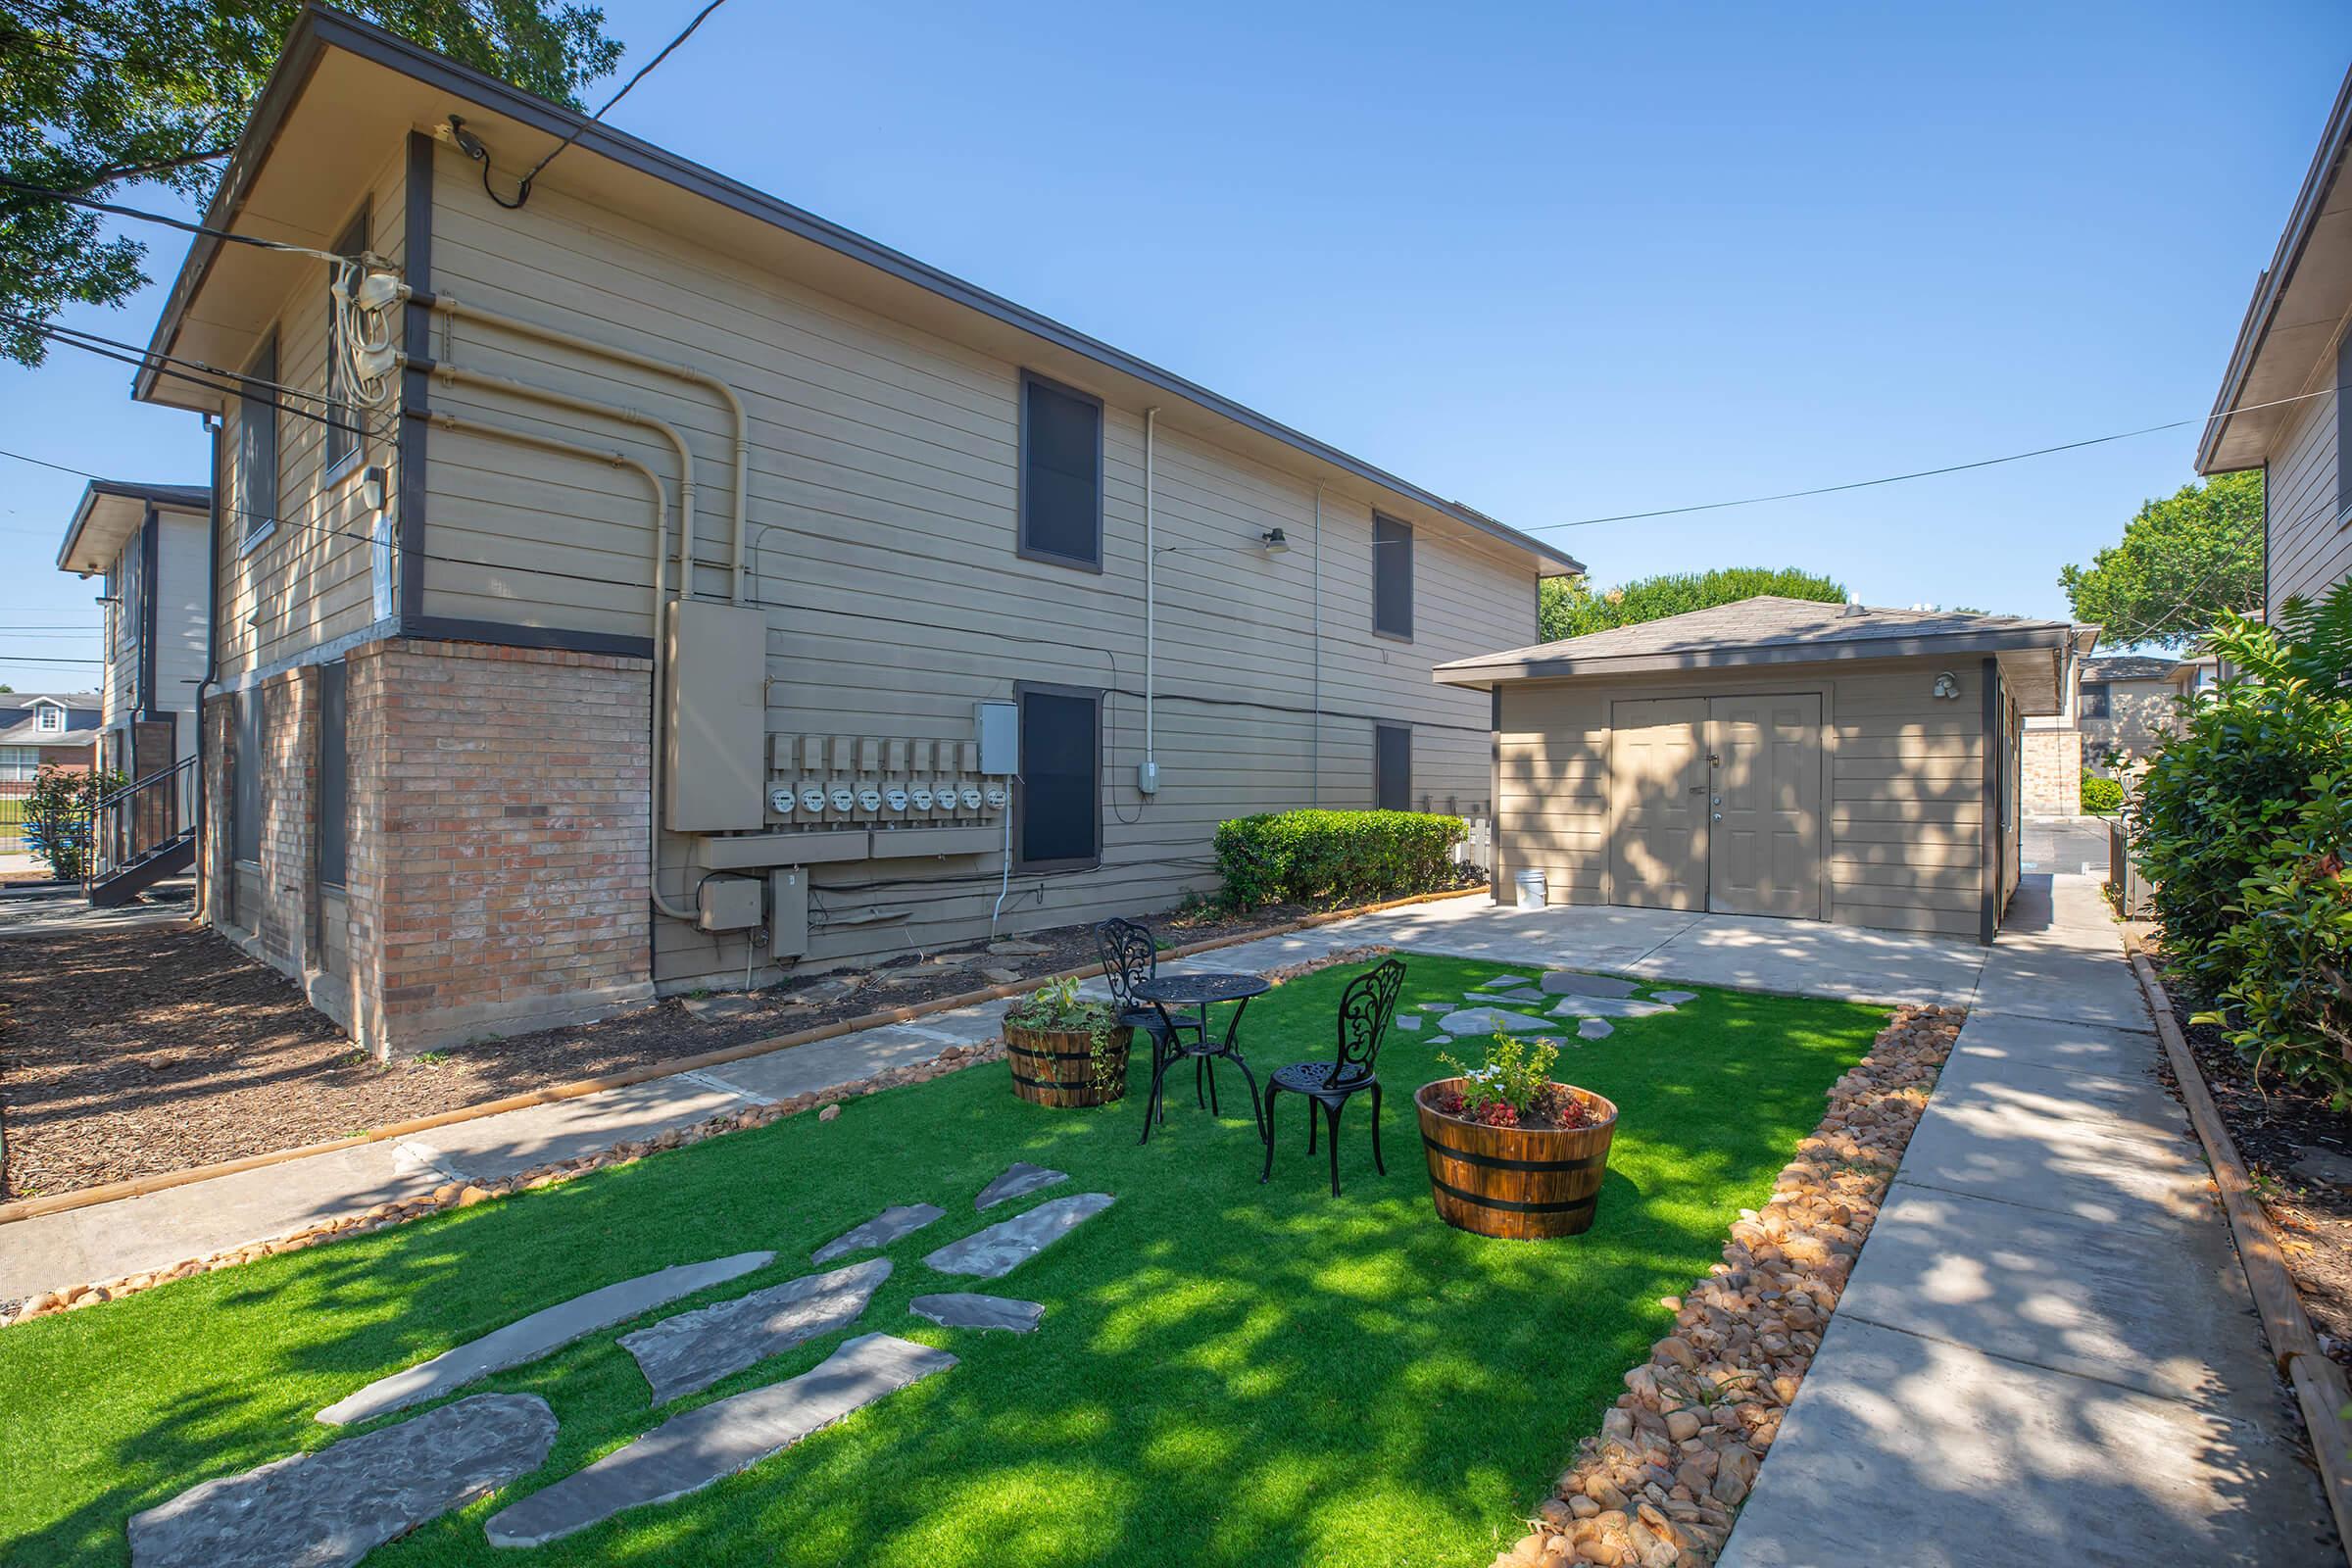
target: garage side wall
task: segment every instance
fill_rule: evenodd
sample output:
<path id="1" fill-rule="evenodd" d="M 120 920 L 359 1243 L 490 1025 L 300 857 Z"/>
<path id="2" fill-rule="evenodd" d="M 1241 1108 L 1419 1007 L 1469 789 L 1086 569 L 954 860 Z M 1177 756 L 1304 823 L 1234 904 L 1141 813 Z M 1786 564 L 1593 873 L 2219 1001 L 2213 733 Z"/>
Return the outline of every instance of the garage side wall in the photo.
<path id="1" fill-rule="evenodd" d="M 1544 870 L 1551 904 L 1626 904 L 1630 891 L 1614 887 L 1609 854 L 1612 705 L 1620 701 L 1807 692 L 1821 695 L 1828 779 L 1823 825 L 1824 906 L 1831 920 L 1846 924 L 1977 937 L 1983 890 L 1984 779 L 1983 676 L 1979 659 L 1785 665 L 1649 676 L 1515 682 L 1503 685 L 1498 710 L 1498 817 L 1495 887 L 1507 901 L 1519 870 Z M 1937 674 L 1949 672 L 1958 684 L 1957 696 L 1941 700 L 1933 695 Z"/>

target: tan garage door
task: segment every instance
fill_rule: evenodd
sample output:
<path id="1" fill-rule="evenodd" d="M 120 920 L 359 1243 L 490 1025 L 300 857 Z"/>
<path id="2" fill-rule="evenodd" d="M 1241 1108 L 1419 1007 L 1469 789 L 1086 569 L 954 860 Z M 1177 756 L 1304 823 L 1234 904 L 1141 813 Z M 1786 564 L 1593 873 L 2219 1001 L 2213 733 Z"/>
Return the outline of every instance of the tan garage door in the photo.
<path id="1" fill-rule="evenodd" d="M 1820 696 L 1806 695 L 1622 701 L 1611 706 L 1611 902 L 1639 906 L 1821 918 L 1824 808 Z"/>
<path id="2" fill-rule="evenodd" d="M 1823 798 L 1820 696 L 1810 694 L 1711 699 L 1707 706 L 1707 745 L 1715 776 L 1709 838 L 1709 909 L 1720 912 L 1822 918 Z"/>
<path id="3" fill-rule="evenodd" d="M 1703 738 L 1710 717 L 1705 698 L 1615 702 L 1611 713 L 1612 902 L 1623 905 L 1695 910 L 1707 908 L 1708 855 L 1706 799 L 1710 782 Z"/>

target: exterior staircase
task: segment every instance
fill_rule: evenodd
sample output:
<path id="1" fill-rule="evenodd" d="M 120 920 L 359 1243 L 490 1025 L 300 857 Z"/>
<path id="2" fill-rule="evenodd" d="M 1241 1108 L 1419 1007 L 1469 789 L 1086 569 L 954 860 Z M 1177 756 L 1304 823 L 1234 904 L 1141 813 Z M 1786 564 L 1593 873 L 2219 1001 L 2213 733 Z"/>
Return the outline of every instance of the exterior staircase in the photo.
<path id="1" fill-rule="evenodd" d="M 90 812 L 84 891 L 93 906 L 113 906 L 124 904 L 160 880 L 185 871 L 194 864 L 198 822 L 196 758 L 191 756 L 98 800 Z"/>

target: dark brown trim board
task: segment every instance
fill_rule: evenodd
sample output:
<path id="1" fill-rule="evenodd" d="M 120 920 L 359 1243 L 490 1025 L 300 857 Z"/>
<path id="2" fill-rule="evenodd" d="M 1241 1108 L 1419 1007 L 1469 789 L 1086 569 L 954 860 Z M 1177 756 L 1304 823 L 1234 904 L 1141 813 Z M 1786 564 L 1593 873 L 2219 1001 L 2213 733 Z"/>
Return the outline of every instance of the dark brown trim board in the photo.
<path id="1" fill-rule="evenodd" d="M 1981 852 L 1981 887 L 1979 942 L 1990 947 L 1997 932 L 2001 905 L 2000 888 L 2004 865 L 2003 826 L 2000 817 L 2001 738 L 2005 730 L 1998 659 L 1988 656 L 1982 661 L 1982 716 L 1983 720 Z"/>
<path id="2" fill-rule="evenodd" d="M 413 293 L 404 309 L 403 346 L 407 359 L 402 380 L 402 416 L 398 429 L 397 514 L 398 588 L 394 611 L 407 635 L 433 635 L 411 629 L 412 620 L 422 620 L 424 584 L 425 500 L 431 333 L 430 309 L 433 191 L 435 145 L 430 135 L 412 129 L 406 149 L 404 272 Z"/>

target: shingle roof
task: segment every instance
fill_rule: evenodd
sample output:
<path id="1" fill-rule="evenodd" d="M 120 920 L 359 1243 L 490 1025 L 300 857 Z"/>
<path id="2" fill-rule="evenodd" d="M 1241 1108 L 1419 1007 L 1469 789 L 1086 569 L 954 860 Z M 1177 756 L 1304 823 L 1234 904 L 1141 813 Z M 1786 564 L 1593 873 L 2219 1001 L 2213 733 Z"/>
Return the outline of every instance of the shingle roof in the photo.
<path id="1" fill-rule="evenodd" d="M 1787 662 L 2062 645 L 2074 632 L 2071 622 L 1970 612 L 1871 608 L 1758 595 L 1737 603 L 1439 665 L 1437 679 L 1476 684 L 1492 679 L 1753 662 Z"/>
<path id="2" fill-rule="evenodd" d="M 2082 678 L 2087 682 L 2110 681 L 2161 681 L 2169 679 L 2181 661 L 2172 658 L 2136 656 L 2113 656 L 2086 661 L 2082 665 Z"/>

